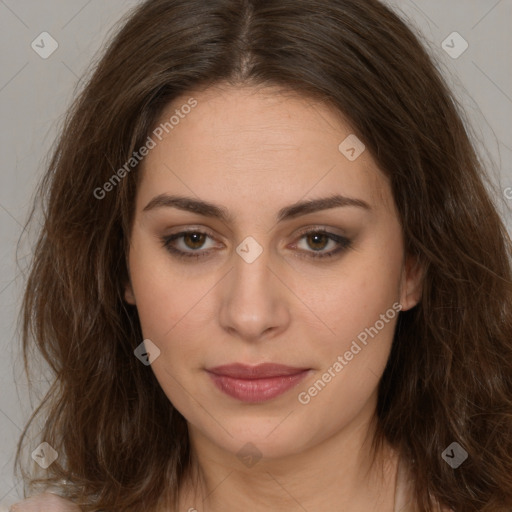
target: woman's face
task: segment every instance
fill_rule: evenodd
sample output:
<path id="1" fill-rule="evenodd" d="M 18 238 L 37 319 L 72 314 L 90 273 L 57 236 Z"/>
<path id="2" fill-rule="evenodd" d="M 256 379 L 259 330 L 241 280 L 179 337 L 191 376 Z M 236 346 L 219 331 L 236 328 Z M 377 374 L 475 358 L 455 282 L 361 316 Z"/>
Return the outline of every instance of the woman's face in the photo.
<path id="1" fill-rule="evenodd" d="M 126 290 L 126 301 L 136 305 L 145 339 L 149 339 L 161 351 L 150 365 L 167 397 L 187 420 L 192 436 L 235 455 L 249 442 L 265 457 L 279 457 L 304 451 L 339 433 L 366 424 L 375 411 L 378 383 L 387 362 L 399 309 L 406 310 L 416 305 L 420 294 L 419 273 L 405 256 L 402 234 L 388 181 L 352 133 L 350 127 L 325 106 L 294 95 L 284 96 L 273 89 L 212 88 L 174 100 L 161 117 L 163 123 L 175 116 L 165 129 L 155 129 L 141 172 L 129 257 L 131 283 Z M 237 363 L 250 367 L 267 362 L 287 366 L 253 374 L 246 368 L 217 369 Z M 192 108 L 184 107 L 192 95 L 198 103 Z"/>

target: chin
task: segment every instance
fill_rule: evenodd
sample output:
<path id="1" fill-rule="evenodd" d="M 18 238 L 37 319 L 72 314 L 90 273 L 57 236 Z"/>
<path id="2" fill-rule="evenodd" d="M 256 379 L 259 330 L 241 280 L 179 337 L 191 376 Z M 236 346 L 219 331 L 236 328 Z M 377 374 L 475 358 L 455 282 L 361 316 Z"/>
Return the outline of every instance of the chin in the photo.
<path id="1" fill-rule="evenodd" d="M 269 420 L 262 418 L 256 421 L 249 419 L 234 421 L 230 421 L 227 429 L 229 434 L 222 430 L 216 430 L 214 437 L 206 433 L 210 440 L 222 449 L 232 453 L 241 459 L 245 456 L 253 456 L 257 458 L 274 459 L 284 458 L 306 449 L 306 440 L 303 429 L 284 414 L 282 418 Z"/>

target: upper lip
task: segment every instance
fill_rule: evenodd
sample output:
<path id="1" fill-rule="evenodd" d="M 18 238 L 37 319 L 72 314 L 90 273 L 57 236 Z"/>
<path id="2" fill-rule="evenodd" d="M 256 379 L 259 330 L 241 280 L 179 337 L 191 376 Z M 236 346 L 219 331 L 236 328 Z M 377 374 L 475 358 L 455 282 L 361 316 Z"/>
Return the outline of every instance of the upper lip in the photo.
<path id="1" fill-rule="evenodd" d="M 272 363 L 263 363 L 255 366 L 251 366 L 239 363 L 235 363 L 233 364 L 223 365 L 208 369 L 206 370 L 215 374 L 234 378 L 245 379 L 252 379 L 285 376 L 294 375 L 302 372 L 308 370 L 308 368 L 291 367 L 284 365 Z"/>

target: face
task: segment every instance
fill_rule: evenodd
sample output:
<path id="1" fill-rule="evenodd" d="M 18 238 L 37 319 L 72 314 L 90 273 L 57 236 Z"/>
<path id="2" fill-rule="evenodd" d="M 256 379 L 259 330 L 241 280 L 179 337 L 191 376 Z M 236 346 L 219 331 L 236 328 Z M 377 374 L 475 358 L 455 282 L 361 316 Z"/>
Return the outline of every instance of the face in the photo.
<path id="1" fill-rule="evenodd" d="M 417 304 L 420 291 L 419 275 L 411 261 L 405 257 L 402 233 L 388 181 L 368 152 L 353 137 L 351 127 L 325 105 L 269 89 L 215 88 L 180 97 L 160 117 L 163 123 L 179 110 L 170 129 L 156 129 L 151 136 L 155 143 L 143 161 L 128 259 L 131 283 L 127 285 L 125 299 L 137 308 L 144 335 L 161 351 L 150 367 L 169 399 L 187 420 L 192 436 L 204 439 L 218 449 L 235 454 L 249 441 L 266 457 L 279 457 L 304 451 L 343 431 L 366 421 L 375 411 L 377 384 L 387 362 L 399 309 L 406 310 Z M 252 373 L 253 366 L 272 362 L 283 367 L 260 367 L 260 373 Z M 183 107 L 192 96 L 197 102 L 193 108 Z M 237 362 L 245 367 L 220 368 Z"/>

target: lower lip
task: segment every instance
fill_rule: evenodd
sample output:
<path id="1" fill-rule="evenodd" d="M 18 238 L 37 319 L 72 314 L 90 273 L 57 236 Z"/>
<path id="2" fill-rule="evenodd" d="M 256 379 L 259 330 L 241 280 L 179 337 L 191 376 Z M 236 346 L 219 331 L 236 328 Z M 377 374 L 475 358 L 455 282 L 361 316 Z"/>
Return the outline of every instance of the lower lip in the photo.
<path id="1" fill-rule="evenodd" d="M 300 381 L 304 379 L 310 370 L 305 370 L 297 374 L 255 379 L 244 379 L 229 377 L 208 372 L 216 386 L 224 393 L 234 398 L 245 402 L 254 403 L 263 402 L 274 398 L 284 393 L 297 385 Z"/>

